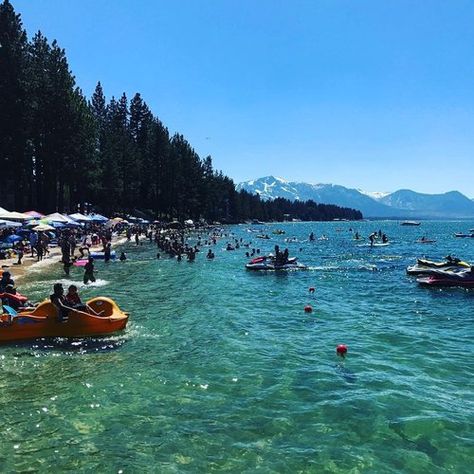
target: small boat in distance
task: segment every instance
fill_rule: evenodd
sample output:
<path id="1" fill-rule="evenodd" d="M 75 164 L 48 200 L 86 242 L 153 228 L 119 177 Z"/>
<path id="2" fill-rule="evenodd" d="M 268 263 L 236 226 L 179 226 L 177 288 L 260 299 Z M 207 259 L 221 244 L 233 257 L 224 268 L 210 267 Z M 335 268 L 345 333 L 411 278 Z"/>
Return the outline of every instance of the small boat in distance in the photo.
<path id="1" fill-rule="evenodd" d="M 404 221 L 399 225 L 406 226 L 419 226 L 421 223 L 417 221 Z"/>
<path id="2" fill-rule="evenodd" d="M 454 237 L 463 238 L 474 238 L 474 233 L 469 234 L 465 233 L 456 233 L 455 232 Z"/>
<path id="3" fill-rule="evenodd" d="M 303 270 L 307 269 L 307 266 L 297 261 L 297 257 L 290 258 L 284 263 L 278 263 L 273 255 L 265 256 L 258 257 L 252 260 L 246 264 L 246 269 L 250 270 L 259 271 L 271 271 L 294 270 Z"/>

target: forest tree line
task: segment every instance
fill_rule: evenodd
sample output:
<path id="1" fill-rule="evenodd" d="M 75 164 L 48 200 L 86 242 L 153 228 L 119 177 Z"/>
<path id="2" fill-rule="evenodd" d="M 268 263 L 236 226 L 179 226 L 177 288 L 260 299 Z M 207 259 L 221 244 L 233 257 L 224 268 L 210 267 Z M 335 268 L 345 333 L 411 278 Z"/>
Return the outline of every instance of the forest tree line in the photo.
<path id="1" fill-rule="evenodd" d="M 244 191 L 236 192 L 233 180 L 214 169 L 211 156 L 201 158 L 182 134 L 170 134 L 167 128 L 152 112 L 140 94 L 136 93 L 130 100 L 125 95 L 107 100 L 100 82 L 89 100 L 79 88 L 69 67 L 65 52 L 55 40 L 51 42 L 39 31 L 30 41 L 18 15 L 9 0 L 4 0 L 0 7 L 0 159 L 1 206 L 19 211 L 35 209 L 43 212 L 84 210 L 85 203 L 92 203 L 95 210 L 108 214 L 141 210 L 156 218 L 205 219 L 212 221 L 236 222 L 248 219 L 281 220 L 287 215 L 304 220 L 361 219 L 363 214 L 356 210 L 309 202 L 291 202 L 285 199 L 265 201 Z"/>

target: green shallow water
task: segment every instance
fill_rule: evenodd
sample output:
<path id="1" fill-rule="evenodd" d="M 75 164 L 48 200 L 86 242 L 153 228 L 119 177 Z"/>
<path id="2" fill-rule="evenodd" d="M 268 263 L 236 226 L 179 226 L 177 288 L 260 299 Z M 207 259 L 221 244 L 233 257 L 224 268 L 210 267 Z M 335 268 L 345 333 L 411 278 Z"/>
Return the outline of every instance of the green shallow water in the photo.
<path id="1" fill-rule="evenodd" d="M 1 415 L 0 471 L 193 472 L 225 471 L 234 472 L 470 472 L 474 453 L 473 330 L 474 291 L 458 289 L 437 290 L 420 288 L 404 271 L 417 255 L 440 259 L 449 252 L 474 262 L 474 239 L 455 239 L 451 233 L 474 228 L 474 223 L 424 222 L 421 227 L 402 227 L 397 223 L 325 223 L 272 225 L 261 230 L 284 228 L 288 234 L 260 242 L 241 225 L 226 229 L 268 251 L 291 235 L 305 241 L 311 230 L 330 236 L 328 241 L 289 243 L 290 251 L 311 267 L 307 272 L 255 274 L 244 269 L 246 249 L 224 252 L 226 238 L 217 243 L 215 261 L 207 261 L 202 252 L 194 263 L 155 258 L 154 245 L 126 246 L 129 259 L 126 263 L 98 264 L 98 284 L 80 290 L 84 298 L 103 293 L 117 300 L 132 315 L 127 331 L 117 336 L 87 340 L 40 341 L 1 347 L 0 409 Z M 31 273 L 19 287 L 34 300 L 49 294 L 52 283 L 62 278 L 60 265 Z M 394 241 L 389 247 L 373 249 L 359 246 L 351 237 L 350 226 L 365 235 L 381 227 Z M 335 348 L 340 342 L 349 345 L 348 358 L 336 358 Z M 438 240 L 432 245 L 414 243 L 423 233 Z M 80 283 L 81 271 L 77 269 L 65 283 Z M 308 302 L 315 308 L 311 315 L 302 310 Z M 307 290 L 316 287 L 314 296 Z"/>

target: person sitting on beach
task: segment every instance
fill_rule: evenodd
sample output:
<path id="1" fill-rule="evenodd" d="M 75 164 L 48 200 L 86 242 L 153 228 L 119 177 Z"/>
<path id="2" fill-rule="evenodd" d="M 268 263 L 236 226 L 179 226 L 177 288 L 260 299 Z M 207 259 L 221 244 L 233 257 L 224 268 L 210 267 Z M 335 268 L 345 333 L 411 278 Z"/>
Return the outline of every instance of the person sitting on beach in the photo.
<path id="1" fill-rule="evenodd" d="M 67 322 L 69 317 L 69 313 L 75 309 L 69 306 L 68 305 L 66 299 L 64 295 L 64 291 L 63 287 L 61 283 L 55 283 L 53 289 L 53 293 L 50 297 L 50 300 L 57 309 L 58 311 L 57 321 L 61 323 Z"/>

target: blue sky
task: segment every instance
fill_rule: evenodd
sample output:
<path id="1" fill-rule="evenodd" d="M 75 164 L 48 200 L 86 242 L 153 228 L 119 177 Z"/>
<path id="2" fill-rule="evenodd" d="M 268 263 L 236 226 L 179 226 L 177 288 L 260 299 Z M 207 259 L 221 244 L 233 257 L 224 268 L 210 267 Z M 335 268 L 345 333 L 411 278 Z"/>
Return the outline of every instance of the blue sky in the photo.
<path id="1" fill-rule="evenodd" d="M 292 180 L 340 184 L 372 191 L 394 191 L 403 187 L 434 194 L 456 189 L 473 198 L 474 106 L 474 1 L 468 0 L 168 0 L 11 0 L 31 37 L 38 29 L 65 48 L 78 84 L 89 96 L 100 79 L 108 97 L 126 92 L 129 97 L 138 91 L 171 132 L 180 131 L 202 156 L 212 155 L 215 166 L 238 182 L 271 174 Z"/>

